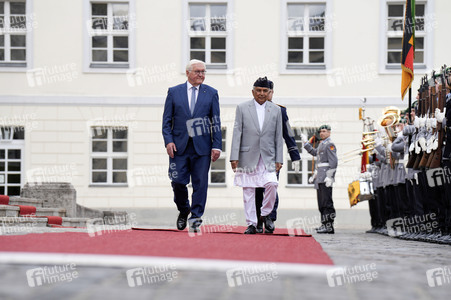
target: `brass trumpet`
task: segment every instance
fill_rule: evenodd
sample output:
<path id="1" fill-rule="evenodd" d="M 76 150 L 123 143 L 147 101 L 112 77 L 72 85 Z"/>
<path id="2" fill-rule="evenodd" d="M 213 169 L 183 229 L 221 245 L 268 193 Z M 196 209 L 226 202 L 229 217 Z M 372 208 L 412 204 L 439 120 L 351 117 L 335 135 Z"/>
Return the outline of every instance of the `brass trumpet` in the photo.
<path id="1" fill-rule="evenodd" d="M 375 141 L 373 140 L 362 140 L 361 143 L 366 147 L 370 145 L 376 144 L 375 143 Z"/>
<path id="2" fill-rule="evenodd" d="M 384 128 L 391 142 L 393 142 L 396 138 L 397 137 L 395 129 L 396 124 L 398 124 L 400 119 L 400 116 L 395 113 L 390 113 L 383 115 L 379 120 L 379 122 L 380 126 Z"/>

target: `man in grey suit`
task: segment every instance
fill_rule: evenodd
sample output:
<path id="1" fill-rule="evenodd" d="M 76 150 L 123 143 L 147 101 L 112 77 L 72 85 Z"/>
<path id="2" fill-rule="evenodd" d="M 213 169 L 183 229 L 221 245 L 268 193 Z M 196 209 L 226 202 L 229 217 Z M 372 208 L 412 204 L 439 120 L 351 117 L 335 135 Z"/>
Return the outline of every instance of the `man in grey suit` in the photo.
<path id="1" fill-rule="evenodd" d="M 261 218 L 267 233 L 272 233 L 274 229 L 274 224 L 269 215 L 273 209 L 276 198 L 278 182 L 276 174 L 282 167 L 283 159 L 283 147 L 282 116 L 280 108 L 271 102 L 267 101 L 270 88 L 270 84 L 266 77 L 257 80 L 254 84 L 252 92 L 254 99 L 243 103 L 237 106 L 234 127 L 230 160 L 232 169 L 236 172 L 234 184 L 243 187 L 243 196 L 247 226 L 245 234 L 255 234 L 257 222 L 255 199 L 255 187 L 265 187 L 265 193 L 261 209 Z"/>

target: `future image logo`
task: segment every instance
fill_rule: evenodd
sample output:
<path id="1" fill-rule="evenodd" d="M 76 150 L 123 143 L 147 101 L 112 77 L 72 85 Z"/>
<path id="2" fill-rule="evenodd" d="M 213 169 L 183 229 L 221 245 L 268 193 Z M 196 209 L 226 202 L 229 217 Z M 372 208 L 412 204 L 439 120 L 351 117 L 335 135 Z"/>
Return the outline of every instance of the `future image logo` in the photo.
<path id="1" fill-rule="evenodd" d="M 396 218 L 387 220 L 386 225 L 389 236 L 396 237 L 408 233 L 429 232 L 434 229 L 438 228 L 438 224 L 437 217 L 435 213 L 429 213 L 431 214 L 419 215 L 421 216 L 416 215 L 411 217 Z"/>
<path id="2" fill-rule="evenodd" d="M 212 131 L 213 132 L 216 132 L 221 130 L 220 125 L 219 127 L 220 121 L 220 120 L 218 116 L 214 116 L 211 120 L 207 117 L 201 118 L 194 118 L 186 121 L 186 125 L 189 137 L 196 137 L 206 135 L 210 135 Z"/>
<path id="3" fill-rule="evenodd" d="M 445 266 L 446 267 L 441 267 L 427 270 L 426 273 L 427 281 L 429 286 L 432 287 L 442 286 L 442 285 L 451 283 L 451 271 L 449 267 Z"/>
<path id="4" fill-rule="evenodd" d="M 431 187 L 441 186 L 446 183 L 451 183 L 451 173 L 449 169 L 445 167 L 446 168 L 440 168 L 430 169 L 426 171 L 426 175 L 428 184 Z"/>
<path id="5" fill-rule="evenodd" d="M 248 267 L 242 267 L 230 269 L 226 271 L 226 275 L 229 287 L 235 287 L 262 282 L 270 282 L 278 278 L 278 273 L 276 270 L 276 265 L 274 264 L 256 265 Z"/>
<path id="6" fill-rule="evenodd" d="M 376 263 L 361 265 L 357 265 L 350 267 L 341 267 L 332 269 L 327 271 L 326 274 L 329 287 L 336 287 L 359 282 L 366 281 L 370 282 L 378 277 L 378 273 L 376 270 Z"/>
<path id="7" fill-rule="evenodd" d="M 76 269 L 76 265 L 73 262 L 72 264 L 48 266 L 38 268 L 30 269 L 26 271 L 27 282 L 30 287 L 37 287 L 42 286 L 46 284 L 52 284 L 62 282 L 70 282 L 74 279 L 78 278 L 79 275 Z"/>
<path id="8" fill-rule="evenodd" d="M 137 287 L 142 286 L 145 284 L 153 284 L 163 282 L 171 282 L 178 278 L 178 272 L 174 264 L 157 266 L 146 267 L 142 267 L 126 270 L 126 276 L 129 287 Z"/>

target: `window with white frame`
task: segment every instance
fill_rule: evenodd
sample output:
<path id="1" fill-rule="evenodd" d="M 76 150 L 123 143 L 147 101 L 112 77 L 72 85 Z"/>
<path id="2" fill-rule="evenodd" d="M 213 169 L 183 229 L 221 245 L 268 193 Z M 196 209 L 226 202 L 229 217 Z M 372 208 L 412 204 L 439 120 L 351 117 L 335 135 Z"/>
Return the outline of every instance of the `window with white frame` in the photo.
<path id="1" fill-rule="evenodd" d="M 92 127 L 91 130 L 92 134 L 91 145 L 91 185 L 127 185 L 127 181 L 128 141 L 128 132 L 127 128 L 116 128 L 112 127 L 108 128 L 104 127 Z"/>
<path id="2" fill-rule="evenodd" d="M 300 153 L 301 158 L 300 167 L 300 173 L 295 173 L 295 172 L 291 164 L 291 160 L 288 154 L 287 157 L 288 157 L 287 162 L 287 186 L 312 186 L 312 184 L 308 183 L 308 179 L 313 175 L 314 167 L 314 160 L 313 156 L 306 151 L 303 146 L 301 139 L 301 133 L 306 134 L 309 138 L 317 133 L 317 128 L 305 127 L 302 128 L 298 127 L 293 129 L 294 137 Z M 313 145 L 315 148 L 319 145 Z"/>
<path id="3" fill-rule="evenodd" d="M 204 61 L 209 69 L 226 69 L 228 61 L 227 48 L 228 39 L 227 16 L 227 3 L 189 3 L 189 31 L 189 43 L 189 59 L 198 59 Z"/>
<path id="4" fill-rule="evenodd" d="M 0 195 L 19 196 L 22 184 L 22 180 L 24 169 L 23 158 L 24 160 L 25 130 L 23 126 L 2 126 L 0 129 Z"/>
<path id="5" fill-rule="evenodd" d="M 226 135 L 227 131 L 225 127 L 223 127 L 221 131 L 222 133 L 222 151 L 220 156 L 217 161 L 211 163 L 210 176 L 209 184 L 212 185 L 222 185 L 226 184 L 226 161 L 227 157 L 226 148 Z"/>
<path id="6" fill-rule="evenodd" d="M 129 10 L 129 1 L 116 2 L 92 1 L 90 4 L 90 28 L 89 32 L 90 38 L 89 42 L 90 48 L 90 68 L 129 68 L 130 54 Z"/>
<path id="7" fill-rule="evenodd" d="M 27 26 L 26 1 L 0 1 L 0 67 L 26 67 L 27 57 L 27 30 L 29 30 Z"/>
<path id="8" fill-rule="evenodd" d="M 287 51 L 285 64 L 287 69 L 325 69 L 326 65 L 325 53 L 326 35 L 326 3 L 317 2 L 313 3 L 295 3 L 288 2 L 286 7 L 287 11 L 286 16 L 286 47 Z"/>
<path id="9" fill-rule="evenodd" d="M 387 69 L 397 69 L 401 68 L 400 63 L 401 65 L 402 44 L 405 9 L 405 1 L 387 1 L 387 13 L 386 17 L 387 27 L 386 38 L 387 44 L 385 65 Z M 415 6 L 415 53 L 414 68 L 426 68 L 425 53 L 426 31 L 426 20 L 425 15 L 426 3 L 418 1 Z"/>

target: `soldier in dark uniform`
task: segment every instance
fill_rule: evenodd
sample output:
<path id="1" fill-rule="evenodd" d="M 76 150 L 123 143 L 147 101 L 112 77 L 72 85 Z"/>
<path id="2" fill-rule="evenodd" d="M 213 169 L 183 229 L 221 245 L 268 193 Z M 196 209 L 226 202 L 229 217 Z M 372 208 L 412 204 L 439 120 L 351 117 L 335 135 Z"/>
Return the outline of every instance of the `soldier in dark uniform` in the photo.
<path id="1" fill-rule="evenodd" d="M 440 242 L 451 244 L 451 181 L 449 177 L 451 174 L 451 93 L 446 94 L 446 105 L 445 118 L 442 114 L 437 116 L 437 121 L 442 123 L 445 128 L 445 144 L 442 159 L 442 165 L 444 172 L 443 172 L 445 177 L 444 184 L 444 199 L 446 207 L 445 210 L 445 228 L 443 234 L 444 236 L 439 239 L 439 243 Z M 449 92 L 449 88 L 447 85 L 447 92 Z"/>
<path id="2" fill-rule="evenodd" d="M 406 177 L 406 189 L 408 196 L 408 205 L 411 216 L 415 221 L 417 226 L 421 226 L 421 223 L 417 221 L 424 215 L 422 200 L 423 196 L 422 195 L 424 189 L 422 189 L 419 183 L 418 175 L 420 172 L 419 170 L 415 170 L 411 167 L 406 167 L 407 172 Z M 406 138 L 407 145 L 410 137 L 409 153 L 410 151 L 413 156 L 418 139 L 418 135 L 416 131 L 415 122 L 418 123 L 418 120 L 416 116 L 416 112 L 417 108 L 415 104 L 419 102 L 413 102 L 411 109 L 411 119 L 415 123 L 404 126 L 403 130 L 403 134 Z M 407 239 L 413 238 L 417 236 L 419 232 L 415 232 L 407 236 L 403 236 L 402 238 Z"/>
<path id="3" fill-rule="evenodd" d="M 371 229 L 365 232 L 368 233 L 377 233 L 383 228 L 384 224 L 380 215 L 379 202 L 385 200 L 381 199 L 381 194 L 382 189 L 381 172 L 381 157 L 376 153 L 369 156 L 369 165 L 368 170 L 371 174 L 374 193 L 374 198 L 369 200 L 369 210 L 371 222 Z"/>
<path id="4" fill-rule="evenodd" d="M 290 126 L 286 108 L 284 106 L 278 105 L 280 107 L 282 115 L 282 121 L 283 137 L 285 142 L 292 162 L 292 166 L 295 172 L 299 172 L 300 164 L 300 156 L 298 148 L 295 140 L 294 135 Z M 257 224 L 257 232 L 262 234 L 263 230 L 262 223 L 260 220 L 260 208 L 262 204 L 265 188 L 256 188 L 255 198 L 256 204 L 256 210 L 258 223 Z M 273 222 L 277 220 L 277 211 L 279 200 L 278 193 L 276 199 L 273 210 L 269 216 Z M 268 101 L 272 101 L 273 94 L 274 90 L 274 86 L 273 82 L 268 80 L 270 87 L 270 91 L 268 94 Z"/>
<path id="5" fill-rule="evenodd" d="M 402 118 L 399 123 L 396 125 L 398 130 L 397 137 L 389 147 L 389 151 L 393 154 L 392 155 L 395 159 L 395 167 L 393 175 L 395 189 L 396 209 L 394 216 L 397 217 L 411 216 L 406 185 L 406 178 L 405 161 L 406 145 L 407 147 L 406 138 L 403 134 L 404 122 L 406 121 Z"/>
<path id="6" fill-rule="evenodd" d="M 375 138 L 375 149 L 377 152 L 377 156 L 381 163 L 380 170 L 380 174 L 381 178 L 380 182 L 380 186 L 378 190 L 378 204 L 379 212 L 382 222 L 383 226 L 378 232 L 382 234 L 389 235 L 386 227 L 386 222 L 390 219 L 391 207 L 394 197 L 393 186 L 392 180 L 393 176 L 392 171 L 390 167 L 390 161 L 387 155 L 386 149 L 382 144 L 382 138 Z"/>
<path id="7" fill-rule="evenodd" d="M 318 207 L 321 214 L 321 221 L 322 225 L 317 229 L 317 233 L 327 233 L 332 234 L 334 233 L 334 229 L 333 225 L 336 213 L 335 210 L 332 197 L 332 185 L 334 181 L 338 161 L 336 148 L 330 137 L 331 126 L 327 125 L 323 125 L 319 127 L 319 133 L 321 141 L 317 149 L 313 148 L 311 141 L 307 142 L 307 138 L 305 134 L 300 135 L 304 144 L 304 148 L 312 155 L 317 157 L 317 162 L 315 172 L 313 178 L 313 182 L 317 191 L 317 195 Z"/>

